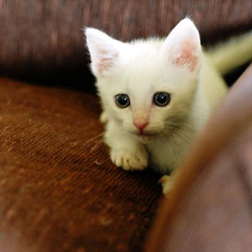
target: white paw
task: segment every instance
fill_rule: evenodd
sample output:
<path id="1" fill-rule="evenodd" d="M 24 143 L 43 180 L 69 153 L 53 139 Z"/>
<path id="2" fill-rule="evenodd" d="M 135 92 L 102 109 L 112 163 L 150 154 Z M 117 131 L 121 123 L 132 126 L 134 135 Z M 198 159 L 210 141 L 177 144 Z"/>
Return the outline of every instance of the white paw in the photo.
<path id="1" fill-rule="evenodd" d="M 117 150 L 113 149 L 111 151 L 111 159 L 114 164 L 118 167 L 120 167 L 127 171 L 132 170 L 142 170 L 146 168 L 148 164 L 148 155 L 145 149 L 144 148 L 139 150 L 138 150 L 135 152 L 130 151 L 125 149 L 121 149 Z"/>
<path id="2" fill-rule="evenodd" d="M 173 188 L 173 178 L 172 176 L 164 175 L 164 177 L 163 175 L 159 181 L 159 183 L 161 183 L 163 189 L 163 193 L 167 198 L 171 192 Z"/>
<path id="3" fill-rule="evenodd" d="M 100 116 L 100 122 L 104 124 L 105 124 L 109 121 L 109 117 L 107 113 L 106 113 L 104 110 Z"/>

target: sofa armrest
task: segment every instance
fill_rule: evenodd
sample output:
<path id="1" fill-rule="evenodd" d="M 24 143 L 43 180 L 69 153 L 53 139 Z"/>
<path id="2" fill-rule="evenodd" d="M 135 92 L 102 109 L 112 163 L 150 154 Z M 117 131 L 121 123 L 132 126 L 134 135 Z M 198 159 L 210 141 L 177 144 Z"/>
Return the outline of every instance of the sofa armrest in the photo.
<path id="1" fill-rule="evenodd" d="M 164 200 L 157 215 L 156 222 L 150 234 L 146 248 L 146 252 L 157 251 L 199 251 L 203 252 L 218 251 L 252 251 L 252 228 L 251 224 L 252 220 L 250 207 L 252 191 L 251 181 L 252 177 L 251 167 L 252 163 L 251 153 L 252 145 L 252 88 L 252 64 L 250 66 L 231 89 L 206 126 L 181 169 L 173 191 L 168 200 Z"/>

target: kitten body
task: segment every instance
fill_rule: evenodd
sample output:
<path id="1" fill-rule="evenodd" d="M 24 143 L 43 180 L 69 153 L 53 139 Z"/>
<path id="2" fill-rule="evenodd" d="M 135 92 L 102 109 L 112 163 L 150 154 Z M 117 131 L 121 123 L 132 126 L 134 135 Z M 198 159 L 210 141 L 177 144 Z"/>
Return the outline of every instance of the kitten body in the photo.
<path id="1" fill-rule="evenodd" d="M 97 79 L 96 83 L 104 112 L 101 117 L 102 122 L 106 122 L 105 141 L 110 148 L 111 161 L 117 166 L 127 170 L 141 170 L 149 166 L 155 170 L 165 174 L 179 166 L 193 142 L 214 109 L 225 94 L 227 89 L 223 79 L 208 57 L 202 50 L 198 31 L 192 21 L 186 18 L 179 23 L 165 39 L 152 38 L 145 40 L 136 40 L 129 43 L 124 43 L 110 37 L 101 31 L 91 28 L 86 29 L 87 44 L 91 57 L 91 69 Z M 167 105 L 163 106 L 156 105 L 154 95 L 161 92 L 168 94 L 170 99 Z M 117 94 L 126 94 L 129 101 L 127 107 L 120 107 L 116 102 Z"/>

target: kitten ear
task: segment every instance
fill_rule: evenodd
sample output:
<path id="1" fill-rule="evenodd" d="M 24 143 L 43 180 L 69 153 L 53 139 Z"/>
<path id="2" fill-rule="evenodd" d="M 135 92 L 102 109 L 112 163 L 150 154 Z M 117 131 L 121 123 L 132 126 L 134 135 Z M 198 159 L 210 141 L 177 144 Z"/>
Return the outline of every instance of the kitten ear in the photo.
<path id="1" fill-rule="evenodd" d="M 100 76 L 106 74 L 104 73 L 108 71 L 115 65 L 117 58 L 118 60 L 119 52 L 118 45 L 120 42 L 115 40 L 97 29 L 91 28 L 86 28 L 85 30 L 86 40 L 87 46 L 90 53 L 91 59 L 91 68 L 95 76 Z"/>
<path id="2" fill-rule="evenodd" d="M 186 18 L 181 21 L 178 24 L 171 32 L 166 39 L 162 47 L 160 52 L 163 57 L 171 63 L 176 66 L 181 67 L 187 67 L 192 73 L 196 69 L 199 64 L 201 51 L 201 48 L 199 32 L 194 24 L 189 18 Z"/>

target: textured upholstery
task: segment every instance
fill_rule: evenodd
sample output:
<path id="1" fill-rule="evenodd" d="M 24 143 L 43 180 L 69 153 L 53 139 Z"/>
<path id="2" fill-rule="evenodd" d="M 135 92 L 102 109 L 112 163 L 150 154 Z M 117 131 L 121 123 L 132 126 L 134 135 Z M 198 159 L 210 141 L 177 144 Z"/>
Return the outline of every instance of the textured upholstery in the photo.
<path id="1" fill-rule="evenodd" d="M 157 183 L 160 176 L 150 171 L 129 173 L 115 167 L 109 159 L 108 150 L 101 142 L 103 129 L 99 121 L 99 105 L 94 96 L 89 94 L 50 88 L 38 87 L 23 83 L 0 79 L 0 166 L 1 204 L 0 209 L 1 223 L 1 252 L 60 251 L 140 251 L 144 242 L 146 234 L 149 229 L 156 205 L 161 193 L 161 186 Z"/>

